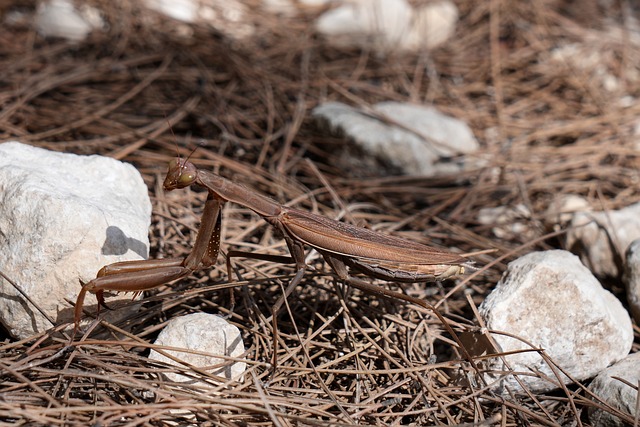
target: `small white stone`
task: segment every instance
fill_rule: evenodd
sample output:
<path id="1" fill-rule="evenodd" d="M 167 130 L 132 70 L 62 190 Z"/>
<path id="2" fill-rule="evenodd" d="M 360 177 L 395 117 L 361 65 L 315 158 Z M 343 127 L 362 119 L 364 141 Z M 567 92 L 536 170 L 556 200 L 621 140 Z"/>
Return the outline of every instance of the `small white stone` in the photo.
<path id="1" fill-rule="evenodd" d="M 420 8 L 415 10 L 412 23 L 411 29 L 403 43 L 403 47 L 412 50 L 432 49 L 442 44 L 446 41 L 454 34 L 459 14 L 457 6 L 451 1 L 446 0 L 429 3 Z"/>
<path id="2" fill-rule="evenodd" d="M 146 186 L 137 170 L 131 165 L 101 156 L 82 156 L 54 152 L 14 142 L 0 144 L 0 265 L 3 272 L 57 323 L 72 320 L 72 309 L 64 299 L 75 300 L 81 288 L 79 281 L 87 282 L 94 278 L 101 267 L 114 262 L 146 258 L 148 254 L 148 232 L 151 208 Z M 0 320 L 15 338 L 25 338 L 54 326 L 6 281 L 0 278 Z M 114 321 L 127 315 L 126 309 L 105 312 L 107 320 Z M 87 308 L 96 308 L 96 298 L 90 293 L 84 303 Z M 130 295 L 120 294 L 119 299 L 130 301 Z"/>
<path id="3" fill-rule="evenodd" d="M 504 239 L 511 239 L 516 237 L 523 238 L 533 238 L 535 233 L 530 227 L 531 219 L 531 213 L 525 204 L 518 204 L 515 206 L 502 206 L 490 208 L 481 208 L 478 214 L 478 222 L 485 225 L 493 226 L 492 231 L 496 237 Z"/>
<path id="4" fill-rule="evenodd" d="M 605 48 L 602 35 L 608 33 L 608 37 L 615 38 L 614 34 L 615 28 L 609 28 L 604 31 L 600 31 L 596 34 L 587 32 L 583 42 L 577 43 L 568 43 L 560 46 L 552 50 L 549 59 L 549 66 L 560 67 L 565 70 L 572 69 L 576 70 L 589 79 L 589 85 L 594 85 L 599 83 L 600 87 L 610 92 L 620 91 L 621 85 L 620 79 L 610 71 L 610 65 L 614 60 L 614 50 Z"/>
<path id="5" fill-rule="evenodd" d="M 329 4 L 336 1 L 334 0 L 262 0 L 262 8 L 269 13 L 280 14 L 287 16 L 295 15 L 298 11 L 306 9 L 318 8 Z"/>
<path id="6" fill-rule="evenodd" d="M 366 47 L 370 46 L 379 51 L 383 52 L 396 49 L 401 45 L 411 25 L 413 11 L 407 0 L 355 0 L 357 1 L 345 2 L 320 16 L 316 23 L 316 28 L 319 33 L 327 37 L 330 42 L 337 46 L 347 46 Z"/>
<path id="7" fill-rule="evenodd" d="M 324 13 L 316 22 L 316 30 L 336 46 L 347 46 L 373 49 L 377 52 L 383 54 L 400 50 L 414 51 L 434 48 L 448 40 L 454 33 L 458 17 L 458 10 L 454 3 L 448 0 L 443 0 L 429 3 L 417 9 L 413 9 L 407 0 L 353 0 L 341 2 L 337 7 Z"/>
<path id="8" fill-rule="evenodd" d="M 100 12 L 96 9 L 85 5 L 78 10 L 70 0 L 44 0 L 40 2 L 35 15 L 34 22 L 36 30 L 44 37 L 60 37 L 72 41 L 81 41 L 85 39 L 89 33 L 95 29 L 104 28 L 106 24 L 102 18 Z"/>
<path id="9" fill-rule="evenodd" d="M 576 212 L 587 212 L 591 210 L 589 203 L 586 199 L 577 195 L 569 194 L 555 197 L 549 205 L 544 215 L 544 220 L 547 227 L 552 228 L 562 227 L 568 223 L 573 217 Z"/>
<path id="10" fill-rule="evenodd" d="M 621 273 L 618 260 L 621 261 L 628 246 L 634 240 L 640 238 L 640 202 L 616 211 L 590 212 L 579 212 L 574 215 L 566 235 L 566 249 L 578 254 L 585 265 L 598 276 L 605 276 L 618 277 Z"/>
<path id="11" fill-rule="evenodd" d="M 239 329 L 222 318 L 213 314 L 203 313 L 194 313 L 181 317 L 172 319 L 160 333 L 154 344 L 160 346 L 176 347 L 207 354 L 196 354 L 185 351 L 168 350 L 164 351 L 194 367 L 204 368 L 216 365 L 218 367 L 206 369 L 212 374 L 229 380 L 242 381 L 246 363 L 229 361 L 220 356 L 240 358 L 244 352 L 244 346 Z M 184 368 L 186 367 L 176 362 L 152 349 L 148 358 Z M 194 382 L 193 378 L 185 375 L 170 373 L 165 373 L 166 377 L 175 382 Z"/>
<path id="12" fill-rule="evenodd" d="M 506 332 L 524 339 L 536 348 L 540 348 L 556 363 L 577 380 L 584 380 L 593 376 L 611 364 L 627 356 L 633 343 L 633 328 L 628 314 L 618 299 L 603 288 L 587 268 L 580 263 L 578 257 L 566 251 L 555 250 L 528 254 L 510 263 L 500 282 L 479 308 L 489 330 Z M 555 380 L 555 373 L 535 350 L 505 356 L 509 365 L 514 371 L 534 374 L 518 376 L 524 385 L 533 392 L 545 392 L 557 388 L 555 384 L 538 377 L 536 371 Z M 532 349 L 520 340 L 494 333 L 493 337 L 503 352 Z M 521 391 L 521 387 L 512 375 L 507 375 L 494 388 L 507 386 L 512 390 Z M 496 358 L 490 360 L 491 370 L 500 371 L 505 369 L 500 359 Z M 568 384 L 569 378 L 562 376 L 560 380 Z M 495 379 L 487 375 L 488 383 Z"/>
<path id="13" fill-rule="evenodd" d="M 192 23 L 196 22 L 198 18 L 198 14 L 199 4 L 197 0 L 145 0 L 145 3 L 148 8 L 154 10 L 174 19 L 185 22 Z"/>
<path id="14" fill-rule="evenodd" d="M 459 164 L 444 161 L 452 157 L 472 153 L 478 150 L 479 145 L 471 130 L 464 122 L 441 113 L 432 107 L 404 103 L 390 102 L 379 103 L 373 106 L 374 113 L 381 116 L 376 117 L 371 114 L 338 102 L 327 102 L 313 109 L 313 116 L 322 124 L 327 125 L 332 132 L 344 134 L 369 154 L 384 160 L 408 174 L 431 176 L 437 175 L 440 171 L 439 166 L 451 172 L 446 166 L 457 166 L 455 170 L 460 171 L 466 167 L 464 160 Z"/>
<path id="15" fill-rule="evenodd" d="M 262 8 L 266 11 L 270 13 L 278 14 L 282 14 L 288 16 L 295 14 L 297 7 L 292 0 L 262 0 Z"/>
<path id="16" fill-rule="evenodd" d="M 248 10 L 244 3 L 234 0 L 144 0 L 146 7 L 176 20 L 190 24 L 197 23 L 207 24 L 228 36 L 235 39 L 242 39 L 253 35 L 255 31 L 252 24 L 248 21 Z"/>
<path id="17" fill-rule="evenodd" d="M 590 406 L 588 412 L 591 425 L 603 427 L 623 427 L 631 425 L 637 410 L 637 403 L 638 391 L 635 389 L 640 381 L 640 353 L 634 353 L 599 373 L 589 386 L 589 390 L 608 404 L 624 413 L 628 415 L 628 423 L 608 411 L 600 409 L 595 406 Z"/>

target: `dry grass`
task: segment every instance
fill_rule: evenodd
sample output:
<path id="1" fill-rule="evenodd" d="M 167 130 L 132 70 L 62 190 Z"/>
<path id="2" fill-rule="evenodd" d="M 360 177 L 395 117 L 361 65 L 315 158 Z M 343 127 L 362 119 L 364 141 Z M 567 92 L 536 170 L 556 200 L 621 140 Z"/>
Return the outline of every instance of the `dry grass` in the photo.
<path id="1" fill-rule="evenodd" d="M 637 131 L 640 104 L 624 101 L 640 96 L 638 40 L 622 26 L 633 10 L 599 9 L 595 0 L 574 8 L 571 1 L 495 2 L 458 2 L 462 13 L 456 38 L 432 54 L 379 56 L 367 52 L 330 48 L 312 32 L 309 16 L 278 20 L 256 15 L 257 36 L 241 42 L 231 41 L 208 29 L 196 26 L 193 39 L 181 38 L 178 24 L 139 11 L 127 1 L 107 2 L 110 30 L 76 46 L 40 39 L 26 25 L 0 27 L 0 141 L 16 140 L 55 150 L 109 156 L 131 162 L 141 171 L 154 199 L 151 257 L 180 256 L 187 254 L 200 218 L 204 193 L 184 191 L 163 195 L 159 188 L 168 160 L 175 156 L 175 140 L 186 150 L 202 140 L 208 144 L 193 155 L 200 167 L 214 169 L 272 197 L 335 217 L 338 204 L 307 159 L 311 160 L 356 220 L 420 241 L 468 252 L 496 247 L 497 253 L 476 257 L 479 266 L 497 261 L 462 287 L 453 283 L 408 286 L 405 290 L 436 305 L 458 331 L 475 327 L 474 309 L 497 282 L 508 261 L 529 251 L 561 247 L 562 239 L 549 236 L 542 219 L 549 203 L 560 194 L 577 194 L 587 197 L 596 208 L 616 209 L 639 201 Z M 273 352 L 270 310 L 293 271 L 290 267 L 249 260 L 237 263 L 246 282 L 235 283 L 238 304 L 229 312 L 228 280 L 223 264 L 147 296 L 143 310 L 120 325 L 101 325 L 114 334 L 109 340 L 87 339 L 73 347 L 56 331 L 21 342 L 6 341 L 0 348 L 0 420 L 28 425 L 169 425 L 192 422 L 202 425 L 345 425 L 355 423 L 385 425 L 531 424 L 548 425 L 585 423 L 584 410 L 594 404 L 579 386 L 547 395 L 517 396 L 505 401 L 474 381 L 475 368 L 459 355 L 451 338 L 431 313 L 401 302 L 384 300 L 337 285 L 318 256 L 309 260 L 316 272 L 308 274 L 280 317 L 278 367 L 274 373 L 268 368 Z M 483 146 L 478 156 L 488 161 L 485 169 L 462 176 L 433 179 L 393 176 L 362 178 L 363 170 L 349 174 L 334 165 L 344 142 L 321 132 L 310 119 L 310 109 L 326 99 L 362 105 L 388 100 L 430 103 L 470 124 Z M 219 384 L 206 373 L 184 369 L 202 382 L 191 386 L 166 382 L 158 373 L 173 369 L 146 359 L 151 341 L 169 318 L 197 311 L 227 314 L 244 335 L 248 367 L 244 382 Z M 259 219 L 240 206 L 226 206 L 222 247 L 285 254 L 287 246 Z M 521 203 L 530 209 L 529 232 L 500 239 L 476 219 L 480 208 L 514 205 Z M 571 43 L 602 57 L 584 68 L 566 56 L 558 60 L 554 50 Z"/>

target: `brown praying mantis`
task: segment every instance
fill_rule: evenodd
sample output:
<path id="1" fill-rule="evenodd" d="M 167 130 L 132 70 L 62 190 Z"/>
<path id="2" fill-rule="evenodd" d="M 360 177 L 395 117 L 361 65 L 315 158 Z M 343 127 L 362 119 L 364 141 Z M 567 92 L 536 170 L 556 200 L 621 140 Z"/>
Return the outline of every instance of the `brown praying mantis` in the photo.
<path id="1" fill-rule="evenodd" d="M 192 251 L 184 258 L 173 258 L 119 262 L 102 267 L 95 279 L 83 285 L 76 301 L 74 317 L 75 325 L 74 336 L 78 329 L 86 292 L 95 292 L 99 306 L 105 306 L 104 291 L 125 291 L 142 292 L 187 276 L 198 269 L 210 267 L 216 262 L 220 245 L 221 209 L 225 202 L 230 201 L 251 209 L 282 234 L 291 256 L 282 256 L 230 250 L 227 255 L 227 272 L 231 281 L 231 257 L 246 257 L 296 265 L 296 272 L 284 293 L 285 299 L 301 281 L 307 268 L 304 246 L 308 245 L 318 251 L 337 275 L 340 280 L 366 292 L 389 298 L 396 298 L 428 308 L 432 307 L 420 299 L 373 284 L 350 274 L 351 269 L 382 280 L 411 283 L 442 280 L 463 274 L 469 263 L 463 256 L 408 240 L 348 224 L 295 208 L 282 205 L 269 198 L 211 172 L 197 169 L 188 159 L 177 158 L 171 161 L 163 185 L 165 192 L 196 184 L 208 190 L 200 227 Z M 282 297 L 273 307 L 274 329 L 276 316 L 283 302 Z"/>

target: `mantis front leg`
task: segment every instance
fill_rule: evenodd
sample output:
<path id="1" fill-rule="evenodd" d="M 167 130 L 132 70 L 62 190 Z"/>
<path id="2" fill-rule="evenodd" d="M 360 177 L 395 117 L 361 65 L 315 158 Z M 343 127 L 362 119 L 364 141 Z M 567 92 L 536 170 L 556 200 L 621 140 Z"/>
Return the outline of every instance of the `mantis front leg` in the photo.
<path id="1" fill-rule="evenodd" d="M 112 291 L 139 292 L 157 287 L 188 275 L 199 268 L 213 265 L 217 258 L 220 246 L 221 210 L 224 201 L 211 193 L 209 193 L 204 209 L 200 226 L 193 248 L 187 257 L 152 260 L 128 261 L 111 264 L 104 267 L 99 271 L 96 278 L 83 285 L 75 303 L 74 322 L 74 337 L 78 329 L 85 297 L 87 292 L 94 292 L 98 300 L 98 307 L 105 306 L 104 299 L 104 291 Z"/>

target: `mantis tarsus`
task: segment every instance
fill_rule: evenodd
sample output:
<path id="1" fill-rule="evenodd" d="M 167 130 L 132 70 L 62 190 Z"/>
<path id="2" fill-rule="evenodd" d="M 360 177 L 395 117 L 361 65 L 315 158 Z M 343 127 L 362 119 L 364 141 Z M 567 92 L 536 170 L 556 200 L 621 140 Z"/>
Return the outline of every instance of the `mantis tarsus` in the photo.
<path id="1" fill-rule="evenodd" d="M 192 251 L 187 257 L 121 262 L 102 267 L 95 279 L 83 285 L 75 305 L 75 332 L 78 328 L 86 292 L 95 292 L 100 306 L 105 306 L 103 291 L 141 291 L 151 289 L 188 275 L 198 269 L 209 267 L 216 262 L 220 245 L 221 207 L 227 200 L 249 208 L 282 233 L 291 255 L 283 256 L 230 251 L 227 257 L 227 272 L 231 275 L 231 258 L 240 256 L 296 265 L 296 273 L 285 291 L 285 297 L 301 282 L 306 269 L 304 245 L 311 246 L 319 252 L 341 280 L 367 292 L 386 297 L 396 298 L 428 308 L 432 307 L 420 299 L 373 284 L 349 274 L 349 268 L 369 276 L 391 281 L 404 282 L 419 282 L 440 280 L 463 274 L 468 260 L 460 255 L 407 240 L 334 220 L 298 209 L 281 205 L 275 201 L 211 172 L 200 170 L 187 159 L 176 158 L 170 162 L 163 186 L 165 191 L 183 188 L 196 184 L 206 188 L 208 192 L 201 223 Z M 282 299 L 272 307 L 274 321 L 282 303 Z"/>

